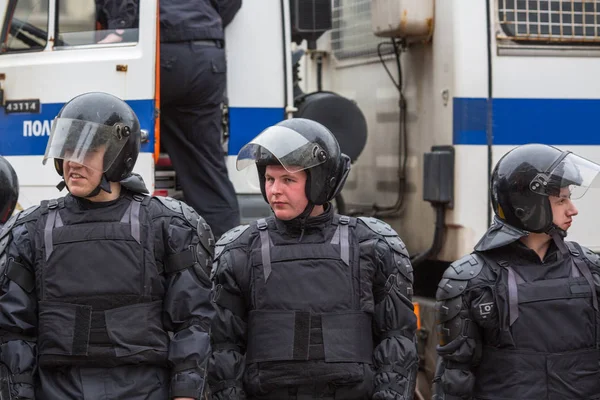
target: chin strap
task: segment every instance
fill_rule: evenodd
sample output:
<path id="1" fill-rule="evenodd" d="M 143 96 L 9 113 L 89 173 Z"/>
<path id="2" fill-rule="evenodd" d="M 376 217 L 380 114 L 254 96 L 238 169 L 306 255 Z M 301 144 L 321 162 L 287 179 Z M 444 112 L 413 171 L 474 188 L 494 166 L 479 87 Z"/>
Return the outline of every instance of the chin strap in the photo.
<path id="1" fill-rule="evenodd" d="M 549 235 L 553 240 L 559 250 L 563 256 L 565 256 L 570 253 L 564 241 L 565 237 L 567 236 L 567 232 L 559 227 L 553 223 L 549 229 L 545 233 Z"/>
<path id="2" fill-rule="evenodd" d="M 102 190 L 108 193 L 112 193 L 111 186 L 110 188 L 110 183 L 106 178 L 104 174 L 103 173 L 100 184 L 91 192 L 87 195 L 83 197 L 87 198 L 91 198 L 97 196 L 100 192 Z"/>
<path id="3" fill-rule="evenodd" d="M 59 182 L 56 186 L 56 188 L 60 191 L 61 191 L 67 187 L 66 182 L 65 184 L 64 178 L 63 180 Z M 68 191 L 68 188 L 67 189 Z"/>
<path id="4" fill-rule="evenodd" d="M 303 238 L 305 227 L 306 221 L 309 217 L 313 210 L 315 206 L 310 200 L 303 212 L 298 216 L 294 219 L 298 219 L 300 221 L 301 233 L 299 240 L 299 242 L 301 242 Z"/>

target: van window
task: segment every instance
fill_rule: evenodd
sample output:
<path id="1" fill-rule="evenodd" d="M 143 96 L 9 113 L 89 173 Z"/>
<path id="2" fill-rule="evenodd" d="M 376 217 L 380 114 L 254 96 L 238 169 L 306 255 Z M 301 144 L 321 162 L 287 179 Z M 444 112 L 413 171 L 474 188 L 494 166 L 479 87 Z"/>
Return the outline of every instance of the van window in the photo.
<path id="1" fill-rule="evenodd" d="M 49 0 L 13 0 L 8 3 L 6 16 L 3 27 L 1 53 L 28 51 L 42 51 L 46 46 L 48 38 L 48 9 Z"/>
<path id="2" fill-rule="evenodd" d="M 56 47 L 64 47 L 100 44 L 127 43 L 134 43 L 138 42 L 139 12 L 139 0 L 59 0 L 58 4 L 57 27 L 56 25 L 57 36 Z"/>
<path id="3" fill-rule="evenodd" d="M 534 43 L 538 45 L 549 45 L 600 44 L 600 5 L 598 1 L 573 0 L 569 1 L 559 0 L 497 0 L 498 12 L 497 16 L 501 31 L 498 36 L 499 39 L 509 39 L 516 42 L 527 43 Z"/>

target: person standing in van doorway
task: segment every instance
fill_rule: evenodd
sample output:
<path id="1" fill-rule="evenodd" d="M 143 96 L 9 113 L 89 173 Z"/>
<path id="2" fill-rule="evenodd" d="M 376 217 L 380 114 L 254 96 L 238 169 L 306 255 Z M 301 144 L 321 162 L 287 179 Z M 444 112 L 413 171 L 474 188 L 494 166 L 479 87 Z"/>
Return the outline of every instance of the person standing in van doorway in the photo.
<path id="1" fill-rule="evenodd" d="M 171 160 L 184 193 L 185 201 L 204 217 L 212 228 L 216 238 L 240 223 L 240 211 L 234 187 L 229 179 L 222 142 L 222 107 L 226 85 L 226 66 L 224 28 L 230 23 L 241 6 L 241 0 L 160 0 L 161 78 L 161 141 Z"/>

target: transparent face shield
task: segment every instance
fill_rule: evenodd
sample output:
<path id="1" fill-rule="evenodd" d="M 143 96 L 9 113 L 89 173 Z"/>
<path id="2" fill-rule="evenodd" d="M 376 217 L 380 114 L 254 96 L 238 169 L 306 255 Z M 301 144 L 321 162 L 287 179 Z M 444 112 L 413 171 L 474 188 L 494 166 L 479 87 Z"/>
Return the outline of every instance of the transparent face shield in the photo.
<path id="1" fill-rule="evenodd" d="M 600 188 L 600 165 L 572 153 L 564 153 L 567 155 L 558 159 L 551 167 L 549 172 L 538 174 L 532 181 L 529 188 L 536 193 L 548 196 L 560 196 L 562 188 L 567 188 L 571 199 L 579 199 L 586 193 L 589 188 Z"/>
<path id="2" fill-rule="evenodd" d="M 52 129 L 43 160 L 44 165 L 49 158 L 60 159 L 75 162 L 89 168 L 105 173 L 112 165 L 127 142 L 130 132 L 128 127 L 120 125 L 109 126 L 86 121 L 64 118 L 58 118 L 53 121 Z"/>
<path id="3" fill-rule="evenodd" d="M 240 171 L 251 165 L 265 161 L 269 158 L 274 157 L 288 172 L 293 173 L 317 166 L 321 164 L 327 160 L 327 154 L 318 144 L 308 141 L 305 137 L 293 130 L 282 126 L 272 126 L 265 130 L 242 148 L 239 153 L 237 158 L 236 165 L 237 170 Z"/>

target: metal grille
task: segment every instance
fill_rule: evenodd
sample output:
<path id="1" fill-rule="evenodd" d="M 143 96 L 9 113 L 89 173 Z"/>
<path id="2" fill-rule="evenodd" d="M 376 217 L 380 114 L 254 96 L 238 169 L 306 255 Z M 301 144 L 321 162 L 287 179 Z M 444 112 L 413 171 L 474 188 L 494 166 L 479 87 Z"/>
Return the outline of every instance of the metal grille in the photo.
<path id="1" fill-rule="evenodd" d="M 333 27 L 331 34 L 331 43 L 334 56 L 338 59 L 347 59 L 361 57 L 377 56 L 377 45 L 383 40 L 373 35 L 371 24 L 371 0 L 333 0 L 333 19 L 332 23 Z M 382 50 L 390 51 L 391 46 L 385 46 Z"/>
<path id="2" fill-rule="evenodd" d="M 600 0 L 496 0 L 498 12 L 498 21 L 501 31 L 497 37 L 501 39 L 510 39 L 519 41 L 542 42 L 553 44 L 594 43 L 600 43 Z"/>

